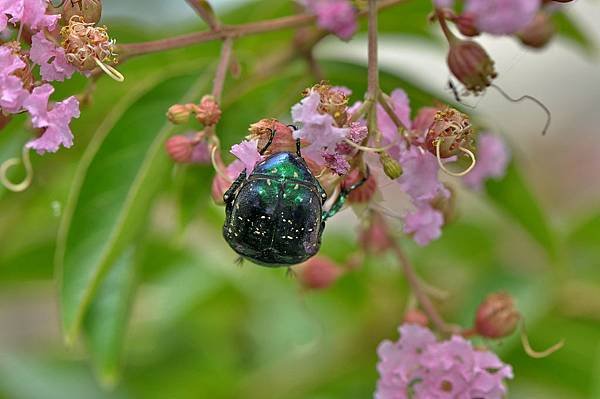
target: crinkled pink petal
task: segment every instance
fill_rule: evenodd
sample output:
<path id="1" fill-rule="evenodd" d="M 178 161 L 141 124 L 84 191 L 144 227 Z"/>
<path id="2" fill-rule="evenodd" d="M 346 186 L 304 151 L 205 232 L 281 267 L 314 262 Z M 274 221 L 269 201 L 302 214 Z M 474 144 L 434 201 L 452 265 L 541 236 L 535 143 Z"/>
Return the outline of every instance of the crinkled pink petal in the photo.
<path id="1" fill-rule="evenodd" d="M 308 0 L 304 2 L 309 9 L 317 16 L 317 23 L 320 27 L 333 33 L 341 39 L 348 40 L 353 36 L 356 31 L 358 26 L 357 21 L 357 12 L 349 0 Z"/>
<path id="2" fill-rule="evenodd" d="M 0 0 L 0 32 L 7 28 L 7 23 L 10 22 L 14 24 L 18 22 L 22 19 L 24 12 L 24 0 Z M 10 20 L 7 16 L 11 16 Z"/>
<path id="3" fill-rule="evenodd" d="M 26 0 L 24 3 L 24 9 L 21 21 L 35 31 L 40 31 L 44 29 L 51 31 L 55 29 L 60 18 L 60 15 L 48 15 L 47 12 L 48 4 L 46 0 Z"/>
<path id="4" fill-rule="evenodd" d="M 408 234 L 412 234 L 414 241 L 421 246 L 425 246 L 441 236 L 441 231 L 444 221 L 443 213 L 433 208 L 428 204 L 423 204 L 414 211 L 406 215 L 404 219 L 404 232 Z"/>
<path id="5" fill-rule="evenodd" d="M 414 146 L 407 151 L 402 152 L 399 160 L 403 170 L 403 175 L 397 180 L 401 188 L 415 201 L 419 201 L 432 200 L 439 194 L 445 193 L 444 187 L 438 178 L 439 166 L 434 155 Z"/>
<path id="6" fill-rule="evenodd" d="M 11 75 L 16 71 L 25 67 L 25 63 L 17 56 L 12 53 L 11 49 L 4 46 L 0 46 L 0 107 L 3 112 L 8 113 L 18 113 L 22 108 L 23 103 L 29 94 L 23 87 L 23 82 L 18 76 Z"/>
<path id="7" fill-rule="evenodd" d="M 340 128 L 335 125 L 335 121 L 331 115 L 319 113 L 318 108 L 321 100 L 318 92 L 312 91 L 310 94 L 292 107 L 291 112 L 294 122 L 302 123 L 302 126 L 294 132 L 294 139 L 299 138 L 308 141 L 309 145 L 303 149 L 303 153 L 309 158 L 321 165 L 324 161 L 321 155 L 323 149 L 335 149 L 336 145 L 345 137 L 349 134 L 350 128 Z"/>
<path id="8" fill-rule="evenodd" d="M 44 85 L 34 88 L 31 94 L 23 104 L 24 108 L 29 112 L 34 127 L 47 127 L 50 123 L 48 110 L 49 106 L 49 97 L 54 92 L 54 88 L 49 84 L 44 84 Z"/>
<path id="9" fill-rule="evenodd" d="M 247 176 L 253 171 L 256 164 L 262 160 L 262 157 L 259 152 L 257 147 L 258 145 L 258 140 L 245 140 L 238 144 L 232 146 L 230 152 L 235 156 L 243 163 L 246 170 Z"/>
<path id="10" fill-rule="evenodd" d="M 492 178 L 500 178 L 504 176 L 507 167 L 510 160 L 510 153 L 508 148 L 500 136 L 495 135 L 488 133 L 483 133 L 479 136 L 476 156 L 477 162 L 475 166 L 468 174 L 463 177 L 465 184 L 471 188 L 478 190 L 482 188 L 486 180 Z"/>
<path id="11" fill-rule="evenodd" d="M 43 154 L 47 152 L 55 152 L 62 146 L 69 148 L 73 145 L 73 135 L 69 126 L 73 118 L 78 118 L 80 114 L 78 101 L 73 95 L 65 100 L 55 104 L 50 111 L 48 111 L 44 118 L 37 118 L 33 125 L 38 128 L 45 128 L 45 130 L 39 138 L 31 141 L 25 145 L 29 148 L 36 150 L 39 154 Z M 32 109 L 39 111 L 36 107 L 40 104 L 36 104 Z"/>
<path id="12" fill-rule="evenodd" d="M 468 0 L 464 11 L 471 13 L 475 16 L 475 24 L 479 31 L 497 35 L 508 35 L 513 34 L 524 28 L 531 22 L 541 6 L 541 0 Z"/>
<path id="13" fill-rule="evenodd" d="M 66 58 L 64 49 L 57 46 L 46 38 L 43 32 L 39 32 L 32 37 L 32 46 L 30 52 L 30 57 L 32 61 L 39 65 L 42 77 L 46 81 L 63 81 L 67 78 L 70 78 L 76 70 L 74 66 L 68 63 Z"/>

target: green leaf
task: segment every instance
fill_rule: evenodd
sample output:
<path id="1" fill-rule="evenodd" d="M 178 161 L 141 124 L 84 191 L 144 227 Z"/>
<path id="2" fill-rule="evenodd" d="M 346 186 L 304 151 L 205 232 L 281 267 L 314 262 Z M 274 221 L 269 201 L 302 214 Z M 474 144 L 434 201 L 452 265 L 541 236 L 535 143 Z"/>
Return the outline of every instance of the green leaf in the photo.
<path id="1" fill-rule="evenodd" d="M 123 253 L 111 268 L 103 282 L 101 283 L 86 315 L 84 323 L 84 332 L 97 376 L 104 386 L 113 388 L 118 379 L 120 368 L 121 354 L 136 281 L 136 271 L 133 247 Z"/>
<path id="2" fill-rule="evenodd" d="M 145 221 L 151 198 L 168 170 L 169 163 L 162 144 L 173 128 L 165 119 L 165 112 L 173 103 L 190 101 L 201 92 L 200 88 L 206 84 L 208 75 L 204 75 L 195 82 L 188 76 L 166 79 L 149 91 L 156 80 L 144 84 L 122 101 L 104 121 L 83 157 L 75 177 L 59 233 L 56 257 L 56 264 L 60 290 L 60 305 L 63 331 L 67 343 L 72 343 L 78 334 L 82 318 L 103 276 Z"/>
<path id="3" fill-rule="evenodd" d="M 552 15 L 552 19 L 557 29 L 557 32 L 563 37 L 573 42 L 578 45 L 590 56 L 595 51 L 595 47 L 589 32 L 584 32 L 580 26 L 573 19 L 567 12 L 558 12 Z"/>
<path id="4" fill-rule="evenodd" d="M 558 253 L 556 239 L 555 235 L 548 222 L 548 217 L 544 213 L 537 199 L 519 170 L 515 162 L 511 162 L 507 169 L 505 177 L 501 180 L 495 180 L 491 179 L 486 182 L 486 191 L 489 198 L 494 204 L 510 216 L 518 223 L 544 248 L 549 256 L 553 259 L 557 259 Z"/>

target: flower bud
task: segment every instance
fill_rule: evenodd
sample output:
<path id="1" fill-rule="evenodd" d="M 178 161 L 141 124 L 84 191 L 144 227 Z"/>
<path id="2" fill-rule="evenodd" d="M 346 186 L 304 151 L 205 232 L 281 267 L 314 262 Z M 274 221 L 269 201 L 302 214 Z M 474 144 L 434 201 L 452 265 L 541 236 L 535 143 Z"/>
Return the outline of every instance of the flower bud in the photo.
<path id="1" fill-rule="evenodd" d="M 306 289 L 324 289 L 330 287 L 343 274 L 343 270 L 339 267 L 331 260 L 324 256 L 318 255 L 308 260 L 303 266 L 299 276 L 300 284 Z"/>
<path id="2" fill-rule="evenodd" d="M 101 0 L 65 0 L 61 17 L 63 24 L 67 25 L 73 16 L 79 16 L 83 18 L 85 22 L 95 24 L 100 21 L 102 13 L 102 4 Z"/>
<path id="3" fill-rule="evenodd" d="M 386 175 L 393 180 L 399 178 L 402 174 L 402 169 L 400 164 L 395 160 L 386 152 L 380 152 L 380 162 Z"/>
<path id="4" fill-rule="evenodd" d="M 295 152 L 296 146 L 296 142 L 294 138 L 292 129 L 275 119 L 263 119 L 249 126 L 250 135 L 246 139 L 251 140 L 258 139 L 258 148 L 263 148 L 269 141 L 272 131 L 275 131 L 276 133 L 271 144 L 267 150 L 266 155 L 284 151 Z"/>
<path id="5" fill-rule="evenodd" d="M 212 126 L 217 124 L 220 119 L 222 113 L 219 105 L 214 97 L 210 95 L 205 95 L 201 100 L 200 104 L 196 106 L 194 110 L 196 114 L 196 119 L 205 126 Z"/>
<path id="6" fill-rule="evenodd" d="M 555 34 L 555 26 L 547 13 L 542 11 L 535 16 L 532 22 L 519 32 L 518 31 L 517 36 L 524 45 L 534 48 L 541 48 L 548 44 Z"/>
<path id="7" fill-rule="evenodd" d="M 347 198 L 349 203 L 365 203 L 370 201 L 374 195 L 377 189 L 377 182 L 374 175 L 370 174 L 366 181 L 359 187 L 350 193 Z M 358 169 L 354 169 L 350 174 L 348 174 L 342 182 L 341 189 L 348 189 L 355 184 L 362 180 L 364 176 Z"/>
<path id="8" fill-rule="evenodd" d="M 460 147 L 466 148 L 472 146 L 474 133 L 472 127 L 469 117 L 456 109 L 449 107 L 443 110 L 439 110 L 435 115 L 433 123 L 429 128 L 426 135 L 425 144 L 428 151 L 437 156 L 439 145 L 439 153 L 441 158 L 446 158 L 460 154 Z"/>
<path id="9" fill-rule="evenodd" d="M 366 252 L 374 254 L 381 254 L 393 247 L 394 243 L 386 221 L 382 214 L 372 210 L 368 225 L 359 233 L 359 244 Z"/>
<path id="10" fill-rule="evenodd" d="M 176 135 L 171 137 L 166 141 L 165 146 L 167 152 L 170 157 L 174 161 L 178 163 L 187 163 L 191 162 L 191 158 L 194 147 L 193 140 L 184 135 Z"/>
<path id="11" fill-rule="evenodd" d="M 189 119 L 191 113 L 191 109 L 190 104 L 175 104 L 169 108 L 167 112 L 167 116 L 170 122 L 176 125 L 182 125 L 187 123 Z"/>
<path id="12" fill-rule="evenodd" d="M 404 316 L 404 323 L 418 325 L 423 327 L 427 327 L 429 323 L 428 317 L 421 311 L 415 308 L 414 308 L 407 311 Z"/>
<path id="13" fill-rule="evenodd" d="M 448 54 L 447 61 L 450 70 L 461 83 L 469 90 L 477 94 L 485 89 L 497 75 L 494 68 L 494 63 L 482 46 L 471 40 L 458 40 L 452 43 Z"/>
<path id="14" fill-rule="evenodd" d="M 478 309 L 476 315 L 475 325 L 474 329 L 480 336 L 490 338 L 500 338 L 508 336 L 514 332 L 521 317 L 515 306 L 513 299 L 509 294 L 502 292 L 489 294 Z"/>
<path id="15" fill-rule="evenodd" d="M 480 34 L 475 24 L 475 19 L 474 14 L 467 12 L 453 18 L 453 21 L 460 32 L 465 36 L 471 37 L 476 36 Z"/>

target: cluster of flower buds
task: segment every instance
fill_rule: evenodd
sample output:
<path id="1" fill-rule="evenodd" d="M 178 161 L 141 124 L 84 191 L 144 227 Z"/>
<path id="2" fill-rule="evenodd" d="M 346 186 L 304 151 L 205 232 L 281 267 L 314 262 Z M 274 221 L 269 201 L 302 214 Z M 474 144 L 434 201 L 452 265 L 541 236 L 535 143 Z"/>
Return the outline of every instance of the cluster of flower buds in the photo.
<path id="1" fill-rule="evenodd" d="M 484 49 L 471 39 L 459 39 L 448 29 L 446 21 L 453 22 L 461 34 L 467 37 L 473 37 L 485 33 L 493 35 L 511 35 L 520 40 L 522 44 L 537 49 L 546 46 L 555 35 L 555 27 L 551 18 L 551 13 L 557 10 L 550 3 L 565 3 L 571 1 L 555 0 L 510 0 L 506 1 L 494 0 L 466 0 L 461 12 L 457 13 L 452 7 L 454 1 L 442 0 L 436 0 L 436 17 L 439 21 L 450 44 L 450 50 L 448 56 L 448 64 L 451 71 L 459 81 L 463 83 L 467 91 L 477 94 L 486 88 L 496 76 L 493 61 Z"/>
<path id="2" fill-rule="evenodd" d="M 188 123 L 191 115 L 193 115 L 197 121 L 206 127 L 216 125 L 221 117 L 221 110 L 219 104 L 213 96 L 209 95 L 205 95 L 201 100 L 199 104 L 187 103 L 189 104 L 176 104 L 170 107 L 167 112 L 167 116 L 171 123 L 178 125 L 183 125 Z"/>

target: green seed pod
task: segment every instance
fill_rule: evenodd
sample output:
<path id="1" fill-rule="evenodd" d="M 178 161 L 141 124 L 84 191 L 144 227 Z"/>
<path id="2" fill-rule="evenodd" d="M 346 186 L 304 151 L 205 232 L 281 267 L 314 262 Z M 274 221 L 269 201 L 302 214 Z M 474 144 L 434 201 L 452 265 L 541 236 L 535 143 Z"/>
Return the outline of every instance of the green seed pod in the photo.
<path id="1" fill-rule="evenodd" d="M 380 162 L 383 168 L 385 173 L 390 179 L 394 180 L 398 178 L 402 175 L 403 171 L 400 164 L 395 160 L 386 152 L 382 152 L 380 155 Z"/>

